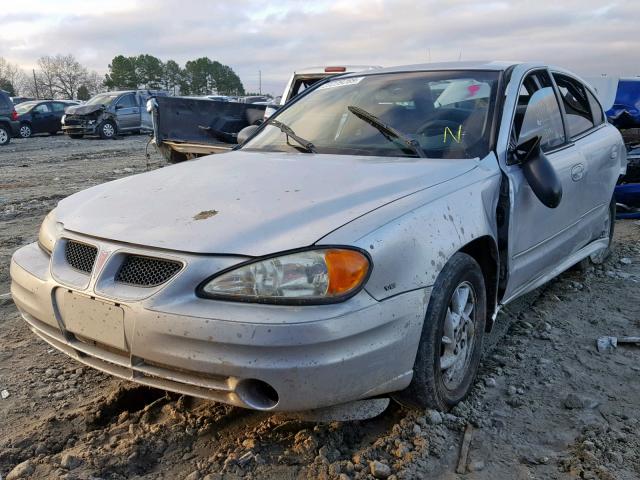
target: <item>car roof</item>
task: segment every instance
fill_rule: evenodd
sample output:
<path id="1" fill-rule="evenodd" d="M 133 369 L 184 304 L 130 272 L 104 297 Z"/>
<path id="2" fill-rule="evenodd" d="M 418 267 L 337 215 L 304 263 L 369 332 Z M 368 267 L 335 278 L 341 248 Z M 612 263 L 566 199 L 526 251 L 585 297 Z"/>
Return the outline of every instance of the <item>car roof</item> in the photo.
<path id="1" fill-rule="evenodd" d="M 448 70 L 455 71 L 466 70 L 499 71 L 503 71 L 510 67 L 521 64 L 524 62 L 510 61 L 470 61 L 468 62 L 444 62 L 416 64 L 388 67 L 372 70 L 356 72 L 347 74 L 347 76 L 375 75 L 383 73 L 401 73 L 410 72 L 433 71 L 444 71 Z M 539 64 L 530 64 L 533 66 Z"/>

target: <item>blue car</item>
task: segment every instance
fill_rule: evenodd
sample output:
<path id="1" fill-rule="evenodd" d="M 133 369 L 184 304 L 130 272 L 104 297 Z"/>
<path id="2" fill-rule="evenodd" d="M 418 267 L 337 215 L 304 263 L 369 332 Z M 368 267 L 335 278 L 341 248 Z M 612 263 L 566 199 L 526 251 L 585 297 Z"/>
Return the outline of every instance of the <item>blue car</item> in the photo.
<path id="1" fill-rule="evenodd" d="M 628 160 L 627 173 L 620 181 L 615 190 L 615 196 L 617 207 L 617 218 L 625 218 L 640 219 L 640 146 L 629 150 L 628 155 Z"/>

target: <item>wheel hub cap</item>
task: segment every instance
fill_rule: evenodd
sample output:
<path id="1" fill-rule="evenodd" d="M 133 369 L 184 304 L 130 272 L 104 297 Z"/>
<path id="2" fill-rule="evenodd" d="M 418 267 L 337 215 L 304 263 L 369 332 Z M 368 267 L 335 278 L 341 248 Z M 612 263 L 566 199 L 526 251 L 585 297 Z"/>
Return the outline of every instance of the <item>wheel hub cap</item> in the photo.
<path id="1" fill-rule="evenodd" d="M 476 296 L 472 285 L 465 281 L 458 285 L 452 294 L 445 318 L 443 336 L 441 342 L 440 366 L 445 387 L 450 390 L 457 388 L 464 378 L 469 365 L 475 340 L 475 322 Z"/>

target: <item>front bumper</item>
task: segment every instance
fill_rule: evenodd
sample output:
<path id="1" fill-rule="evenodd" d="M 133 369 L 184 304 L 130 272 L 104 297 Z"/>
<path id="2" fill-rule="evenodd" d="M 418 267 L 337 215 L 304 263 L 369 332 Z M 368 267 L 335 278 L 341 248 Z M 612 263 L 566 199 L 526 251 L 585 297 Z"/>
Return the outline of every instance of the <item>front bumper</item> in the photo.
<path id="1" fill-rule="evenodd" d="M 62 125 L 62 129 L 63 133 L 71 135 L 77 134 L 88 135 L 92 135 L 96 133 L 97 124 L 79 123 L 80 124 L 66 125 Z"/>
<path id="2" fill-rule="evenodd" d="M 11 261 L 12 295 L 23 317 L 33 331 L 50 344 L 81 362 L 120 377 L 151 386 L 248 408 L 287 411 L 305 410 L 334 405 L 403 389 L 409 384 L 428 299 L 428 290 L 412 291 L 378 303 L 364 291 L 343 303 L 300 307 L 248 304 L 201 299 L 195 296 L 195 286 L 205 277 L 240 261 L 237 257 L 216 257 L 179 254 L 185 268 L 164 285 L 149 289 L 120 286 L 110 281 L 114 262 L 124 254 L 141 254 L 177 258 L 175 252 L 159 252 L 83 238 L 97 245 L 101 254 L 106 251 L 104 263 L 89 275 L 65 271 L 60 259 L 61 239 L 56 245 L 52 259 L 34 243 L 16 251 Z M 277 394 L 265 396 L 264 385 L 268 385 Z"/>

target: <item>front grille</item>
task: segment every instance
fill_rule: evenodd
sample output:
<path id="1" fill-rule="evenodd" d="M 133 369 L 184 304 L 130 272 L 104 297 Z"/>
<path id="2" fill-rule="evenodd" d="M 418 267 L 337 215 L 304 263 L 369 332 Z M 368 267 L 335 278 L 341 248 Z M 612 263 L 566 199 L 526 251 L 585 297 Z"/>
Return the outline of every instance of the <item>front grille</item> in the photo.
<path id="1" fill-rule="evenodd" d="M 85 119 L 83 117 L 79 116 L 75 116 L 69 115 L 67 114 L 65 118 L 65 125 L 69 126 L 70 125 L 82 125 L 85 123 Z"/>
<path id="2" fill-rule="evenodd" d="M 154 287 L 166 282 L 178 272 L 182 267 L 181 262 L 136 255 L 129 255 L 124 261 L 115 277 L 116 282 L 132 285 L 146 287 Z"/>
<path id="3" fill-rule="evenodd" d="M 75 269 L 85 273 L 91 273 L 97 255 L 98 249 L 94 246 L 78 242 L 71 240 L 67 240 L 65 247 L 65 258 L 69 265 Z"/>

